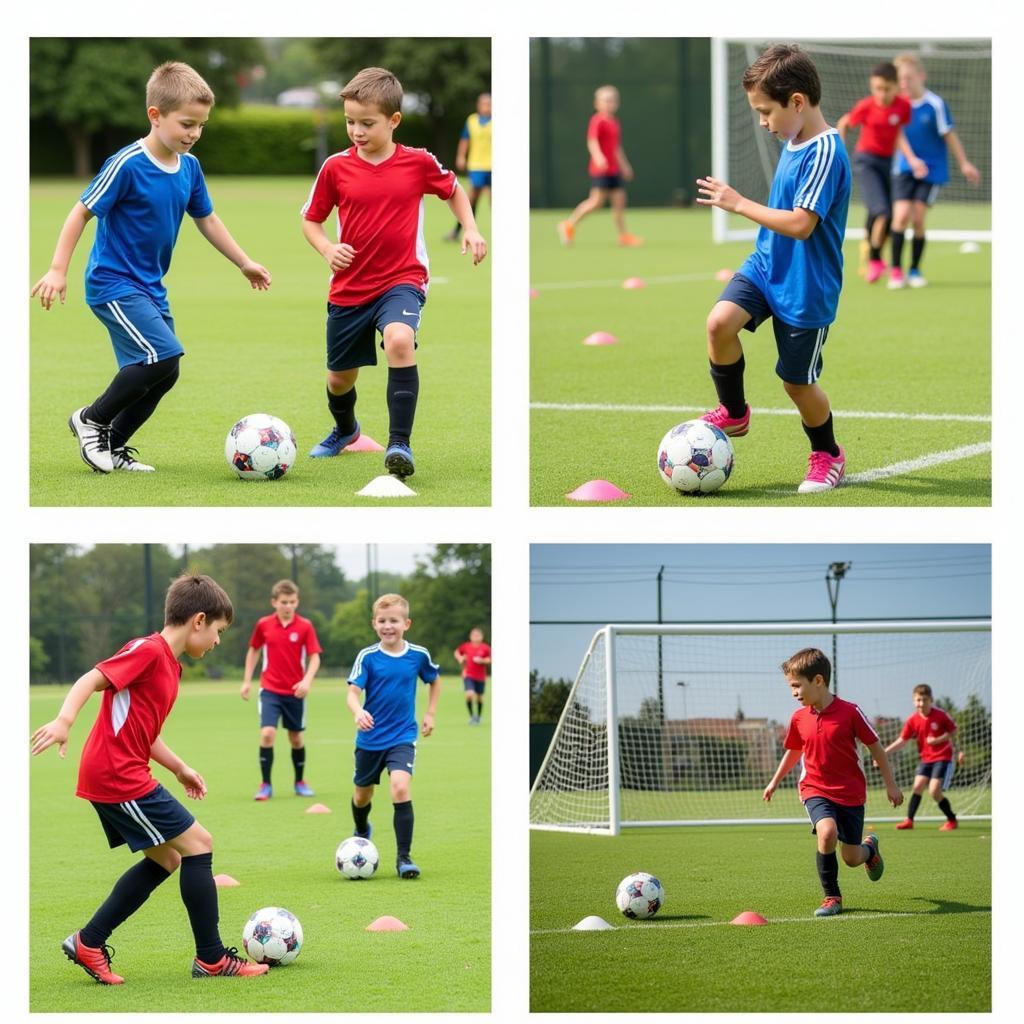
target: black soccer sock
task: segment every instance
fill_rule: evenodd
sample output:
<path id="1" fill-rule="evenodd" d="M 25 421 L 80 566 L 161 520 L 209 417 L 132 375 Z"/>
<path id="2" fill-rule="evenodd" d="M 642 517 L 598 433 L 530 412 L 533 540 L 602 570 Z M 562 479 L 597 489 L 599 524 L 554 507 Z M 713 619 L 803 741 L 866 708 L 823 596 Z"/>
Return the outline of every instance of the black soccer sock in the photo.
<path id="1" fill-rule="evenodd" d="M 327 390 L 327 397 L 329 410 L 341 434 L 346 435 L 353 433 L 356 426 L 356 421 L 354 412 L 356 400 L 356 389 L 354 387 L 343 394 L 337 395 Z"/>
<path id="2" fill-rule="evenodd" d="M 218 927 L 219 916 L 217 890 L 212 871 L 212 852 L 182 857 L 180 871 L 180 885 L 181 897 L 187 911 L 194 937 L 197 957 L 205 963 L 213 964 L 223 956 L 225 949 L 220 937 Z"/>
<path id="3" fill-rule="evenodd" d="M 907 817 L 911 820 L 913 820 L 919 808 L 922 798 L 921 794 L 913 793 L 908 803 Z"/>
<path id="4" fill-rule="evenodd" d="M 826 452 L 836 458 L 840 453 L 834 437 L 833 422 L 831 411 L 826 421 L 818 427 L 811 427 L 802 422 L 802 427 L 810 442 L 812 450 Z"/>
<path id="5" fill-rule="evenodd" d="M 372 806 L 372 802 L 362 807 L 357 806 L 353 801 L 351 805 L 352 809 L 352 814 L 356 832 L 361 835 L 365 836 L 368 830 L 368 822 L 369 816 Z"/>
<path id="6" fill-rule="evenodd" d="M 892 253 L 892 266 L 895 268 L 901 268 L 902 262 L 902 254 L 905 238 L 905 231 L 894 231 L 891 233 Z"/>
<path id="7" fill-rule="evenodd" d="M 143 857 L 141 861 L 135 864 L 118 879 L 108 897 L 81 931 L 81 940 L 84 945 L 93 948 L 98 948 L 105 944 L 115 928 L 141 907 L 156 888 L 170 877 L 170 872 L 148 857 Z"/>
<path id="8" fill-rule="evenodd" d="M 481 700 L 478 700 L 476 706 L 476 716 L 478 720 L 482 717 L 482 713 L 483 703 Z"/>
<path id="9" fill-rule="evenodd" d="M 473 715 L 473 701 L 471 697 L 466 697 L 466 704 L 467 710 L 471 718 Z"/>
<path id="10" fill-rule="evenodd" d="M 274 748 L 259 746 L 259 761 L 262 779 L 265 784 L 270 785 L 271 781 L 271 774 L 274 756 Z"/>
<path id="11" fill-rule="evenodd" d="M 121 368 L 105 390 L 84 412 L 84 417 L 97 423 L 114 425 L 123 413 L 128 415 L 118 425 L 118 433 L 126 439 L 149 417 L 160 399 L 177 379 L 180 356 L 149 364 L 134 364 Z M 151 401 L 143 401 L 155 388 L 156 392 Z"/>
<path id="12" fill-rule="evenodd" d="M 412 800 L 393 804 L 394 815 L 393 820 L 396 838 L 397 854 L 401 856 L 409 856 L 411 849 L 414 819 Z"/>
<path id="13" fill-rule="evenodd" d="M 305 746 L 298 748 L 292 748 L 291 753 L 292 760 L 295 773 L 295 779 L 296 783 L 304 779 L 305 755 Z"/>
<path id="14" fill-rule="evenodd" d="M 951 807 L 948 798 L 944 797 L 937 805 L 949 821 L 956 821 L 956 816 Z"/>
<path id="15" fill-rule="evenodd" d="M 405 367 L 388 367 L 387 402 L 389 413 L 389 443 L 400 442 L 408 444 L 411 436 L 416 409 L 419 387 L 418 367 L 414 365 Z"/>
<path id="16" fill-rule="evenodd" d="M 828 854 L 817 852 L 816 857 L 817 869 L 825 897 L 842 898 L 838 882 L 838 860 L 837 855 L 834 851 Z"/>
<path id="17" fill-rule="evenodd" d="M 745 366 L 745 359 L 742 354 L 737 362 L 730 364 L 717 364 L 709 361 L 710 373 L 713 382 L 720 402 L 726 407 L 730 417 L 739 418 L 744 415 L 746 408 L 743 377 Z"/>
<path id="18" fill-rule="evenodd" d="M 911 251 L 911 270 L 918 270 L 922 258 L 926 240 L 924 234 L 919 238 L 916 234 L 912 240 Z"/>
<path id="19" fill-rule="evenodd" d="M 125 446 L 129 440 L 150 417 L 164 396 L 178 380 L 179 372 L 176 358 L 174 368 L 158 381 L 143 395 L 116 415 L 111 425 L 111 447 L 115 449 Z"/>

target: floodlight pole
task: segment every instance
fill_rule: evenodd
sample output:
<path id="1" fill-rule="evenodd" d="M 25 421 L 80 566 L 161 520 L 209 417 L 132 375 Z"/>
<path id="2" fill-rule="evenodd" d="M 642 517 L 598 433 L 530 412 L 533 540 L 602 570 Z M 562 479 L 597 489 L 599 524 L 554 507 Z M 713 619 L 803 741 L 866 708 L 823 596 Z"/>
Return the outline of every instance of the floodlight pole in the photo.
<path id="1" fill-rule="evenodd" d="M 658 690 L 659 727 L 663 730 L 665 725 L 665 714 L 663 680 L 662 637 L 660 632 L 657 639 L 657 657 L 658 671 L 657 678 Z M 657 574 L 657 623 L 662 624 L 662 585 L 665 566 L 661 565 Z"/>
<path id="2" fill-rule="evenodd" d="M 833 562 L 829 566 L 825 576 L 832 615 L 831 621 L 834 626 L 837 622 L 837 608 L 840 583 L 852 566 L 852 562 Z M 832 692 L 838 695 L 837 633 L 832 633 Z"/>

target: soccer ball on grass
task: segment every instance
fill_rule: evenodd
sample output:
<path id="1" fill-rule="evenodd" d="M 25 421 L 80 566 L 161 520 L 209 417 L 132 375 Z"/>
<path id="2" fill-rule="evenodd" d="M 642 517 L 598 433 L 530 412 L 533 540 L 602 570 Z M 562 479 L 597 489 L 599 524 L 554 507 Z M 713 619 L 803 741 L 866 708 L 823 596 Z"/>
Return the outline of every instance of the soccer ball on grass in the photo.
<path id="1" fill-rule="evenodd" d="M 678 424 L 668 431 L 661 441 L 658 450 L 658 470 L 663 481 L 680 492 L 690 494 L 705 494 L 717 490 L 728 479 L 733 467 L 734 453 L 731 441 L 725 433 L 707 421 L 697 419 Z"/>
<path id="2" fill-rule="evenodd" d="M 282 966 L 291 963 L 299 954 L 303 940 L 303 930 L 297 918 L 286 909 L 275 907 L 268 907 L 258 910 L 250 916 L 243 929 L 242 942 L 245 952 L 254 962 L 267 964 L 271 966 Z"/>
<path id="3" fill-rule="evenodd" d="M 241 479 L 277 479 L 284 475 L 295 462 L 297 447 L 295 436 L 284 421 L 268 414 L 258 413 L 243 417 L 231 429 L 225 441 L 225 456 L 228 463 Z"/>
<path id="4" fill-rule="evenodd" d="M 352 836 L 342 841 L 336 852 L 336 865 L 339 872 L 346 878 L 354 880 L 368 879 L 374 875 L 379 864 L 379 853 L 370 839 L 357 836 Z"/>
<path id="5" fill-rule="evenodd" d="M 620 882 L 616 891 L 616 903 L 620 911 L 628 918 L 641 919 L 653 917 L 664 903 L 664 891 L 660 882 L 656 877 L 644 872 L 638 872 L 629 875 Z"/>

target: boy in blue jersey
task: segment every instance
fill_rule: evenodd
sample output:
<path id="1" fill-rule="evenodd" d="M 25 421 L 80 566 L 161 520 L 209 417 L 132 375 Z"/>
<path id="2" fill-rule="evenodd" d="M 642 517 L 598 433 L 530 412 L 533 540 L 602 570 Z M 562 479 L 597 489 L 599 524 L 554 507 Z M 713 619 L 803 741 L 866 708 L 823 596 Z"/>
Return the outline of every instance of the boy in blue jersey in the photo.
<path id="1" fill-rule="evenodd" d="M 153 467 L 140 463 L 128 443 L 177 380 L 183 348 L 175 333 L 164 284 L 183 215 L 188 212 L 205 238 L 240 270 L 253 289 L 264 290 L 270 287 L 271 273 L 246 255 L 214 212 L 199 163 L 191 153 L 207 121 L 215 95 L 196 70 L 181 62 L 168 62 L 155 69 L 147 84 L 146 99 L 150 133 L 111 156 L 74 206 L 63 225 L 49 271 L 33 287 L 31 296 L 38 296 L 45 310 L 66 299 L 68 269 L 74 250 L 91 218 L 99 220 L 85 275 L 85 301 L 109 331 L 119 369 L 103 395 L 73 413 L 68 424 L 79 442 L 81 458 L 95 471 L 152 471 Z"/>
<path id="2" fill-rule="evenodd" d="M 396 594 L 384 594 L 374 602 L 372 625 L 380 641 L 360 651 L 350 672 L 347 704 L 357 727 L 352 810 L 356 835 L 369 838 L 372 830 L 369 820 L 372 796 L 385 767 L 389 774 L 397 852 L 396 868 L 400 879 L 416 879 L 421 871 L 411 858 L 414 816 L 410 792 L 418 731 L 416 716 L 416 692 L 418 679 L 430 685 L 428 704 L 422 723 L 422 736 L 433 733 L 435 712 L 440 692 L 439 669 L 425 648 L 407 642 L 403 637 L 411 625 L 407 600 Z"/>
<path id="3" fill-rule="evenodd" d="M 836 442 L 828 397 L 817 382 L 822 370 L 822 349 L 836 313 L 842 282 L 842 248 L 851 188 L 851 169 L 837 131 L 826 123 L 820 109 L 821 87 L 816 68 L 808 55 L 795 45 L 770 46 L 745 72 L 742 83 L 751 107 L 759 116 L 761 125 L 784 144 L 766 206 L 753 202 L 713 176 L 698 180 L 698 202 L 740 214 L 760 225 L 755 250 L 724 289 L 706 322 L 711 375 L 721 404 L 703 417 L 732 437 L 748 433 L 751 412 L 743 390 L 744 357 L 739 330 L 754 330 L 771 316 L 778 354 L 776 372 L 797 409 L 811 447 L 808 472 L 797 490 L 803 494 L 831 490 L 843 480 L 846 454 Z"/>
<path id="4" fill-rule="evenodd" d="M 914 54 L 906 53 L 895 58 L 900 92 L 910 101 L 911 121 L 904 129 L 904 134 L 915 155 L 927 165 L 925 176 L 916 176 L 904 154 L 900 151 L 892 183 L 894 201 L 891 233 L 892 263 L 888 285 L 890 289 L 925 286 L 927 282 L 919 269 L 925 245 L 925 222 L 929 208 L 933 205 L 942 186 L 949 181 L 948 154 L 952 153 L 964 178 L 972 185 L 979 185 L 981 178 L 979 170 L 968 159 L 947 105 L 941 97 L 925 88 L 926 73 L 920 59 Z M 907 227 L 913 227 L 910 271 L 905 277 L 902 270 L 902 257 Z"/>

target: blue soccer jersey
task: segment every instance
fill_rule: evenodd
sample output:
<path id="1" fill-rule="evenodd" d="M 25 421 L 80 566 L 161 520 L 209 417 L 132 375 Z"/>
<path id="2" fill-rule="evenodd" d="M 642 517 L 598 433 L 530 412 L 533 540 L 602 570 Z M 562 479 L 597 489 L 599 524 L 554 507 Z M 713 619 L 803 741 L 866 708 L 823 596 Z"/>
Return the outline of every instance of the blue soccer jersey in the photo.
<path id="1" fill-rule="evenodd" d="M 822 328 L 834 322 L 842 283 L 842 247 L 846 225 L 852 178 L 848 156 L 837 131 L 831 128 L 805 142 L 797 144 L 790 142 L 783 148 L 771 187 L 768 206 L 784 210 L 803 208 L 818 214 L 819 221 L 808 239 L 800 240 L 760 227 L 755 250 L 738 270 L 762 291 L 774 315 L 787 324 L 801 328 Z"/>
<path id="2" fill-rule="evenodd" d="M 904 134 L 915 156 L 924 161 L 928 167 L 928 175 L 924 180 L 934 184 L 946 184 L 949 180 L 948 154 L 945 136 L 954 126 L 948 107 L 944 100 L 932 91 L 926 91 L 922 97 L 911 101 L 912 113 L 910 123 L 904 127 Z M 896 169 L 897 174 L 911 174 L 911 168 L 903 153 L 899 151 Z"/>
<path id="3" fill-rule="evenodd" d="M 365 694 L 363 706 L 374 718 L 374 727 L 366 731 L 358 730 L 356 736 L 356 748 L 371 750 L 385 750 L 402 743 L 415 743 L 417 736 L 416 701 L 417 679 L 429 684 L 438 678 L 439 666 L 433 662 L 427 648 L 407 643 L 402 653 L 390 654 L 377 643 L 359 651 L 347 682 L 363 689 Z"/>
<path id="4" fill-rule="evenodd" d="M 179 155 L 175 167 L 161 165 L 140 139 L 110 157 L 79 199 L 97 219 L 97 230 L 85 272 L 85 297 L 90 307 L 106 303 L 139 291 L 150 296 L 163 312 L 170 312 L 163 280 L 168 269 L 182 219 L 186 212 L 194 218 L 206 217 L 214 211 L 198 160 L 190 154 Z"/>

